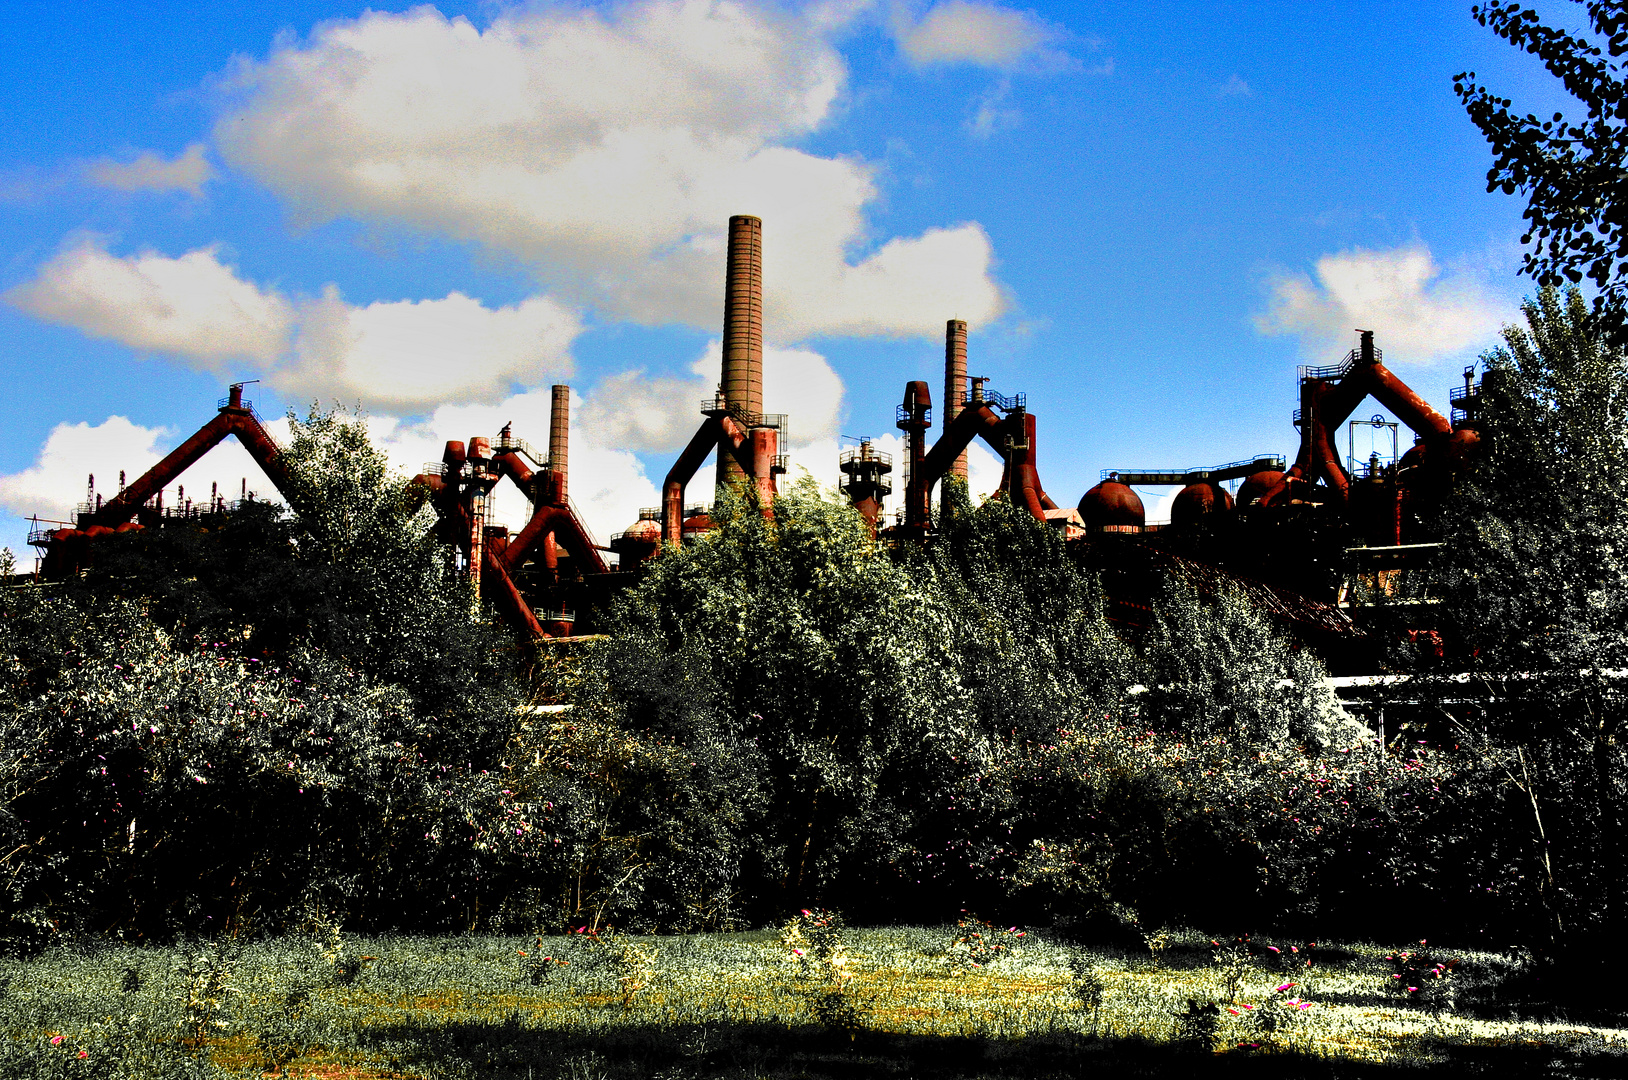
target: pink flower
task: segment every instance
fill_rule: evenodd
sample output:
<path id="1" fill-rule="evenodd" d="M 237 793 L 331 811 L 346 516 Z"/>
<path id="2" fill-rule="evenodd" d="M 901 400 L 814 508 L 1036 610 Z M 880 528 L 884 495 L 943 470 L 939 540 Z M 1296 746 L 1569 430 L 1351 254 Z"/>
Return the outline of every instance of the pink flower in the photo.
<path id="1" fill-rule="evenodd" d="M 1275 992 L 1282 992 L 1296 985 L 1294 982 L 1287 982 L 1275 988 Z"/>
<path id="2" fill-rule="evenodd" d="M 1276 947 L 1268 946 L 1269 950 L 1275 953 L 1280 953 L 1280 949 Z"/>
<path id="3" fill-rule="evenodd" d="M 65 1037 L 61 1035 L 57 1035 L 50 1040 L 51 1045 L 59 1045 L 64 1041 Z"/>
<path id="4" fill-rule="evenodd" d="M 1241 1015 L 1240 1011 L 1229 1007 L 1227 1011 L 1233 1015 Z"/>
<path id="5" fill-rule="evenodd" d="M 84 1059 L 88 1057 L 88 1050 L 81 1049 L 78 1053 L 77 1057 L 80 1059 Z"/>

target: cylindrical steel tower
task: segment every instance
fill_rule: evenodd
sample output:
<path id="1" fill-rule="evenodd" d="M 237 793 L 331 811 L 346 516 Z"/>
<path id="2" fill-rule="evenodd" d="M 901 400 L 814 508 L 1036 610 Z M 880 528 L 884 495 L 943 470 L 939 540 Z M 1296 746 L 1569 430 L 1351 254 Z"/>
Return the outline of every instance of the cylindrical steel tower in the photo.
<path id="1" fill-rule="evenodd" d="M 754 423 L 762 411 L 763 312 L 761 219 L 746 214 L 730 217 L 726 274 L 721 387 L 731 413 L 746 424 Z M 746 475 L 731 455 L 720 451 L 717 460 L 717 483 L 738 484 Z"/>
<path id="2" fill-rule="evenodd" d="M 945 403 L 943 413 L 943 426 L 946 431 L 960 411 L 967 387 L 967 323 L 963 320 L 947 320 L 945 364 Z M 947 472 L 965 480 L 968 474 L 967 453 L 963 449 Z"/>
<path id="3" fill-rule="evenodd" d="M 568 457 L 569 449 L 569 385 L 552 385 L 548 464 L 553 478 L 553 493 L 559 504 L 564 505 L 567 500 Z"/>

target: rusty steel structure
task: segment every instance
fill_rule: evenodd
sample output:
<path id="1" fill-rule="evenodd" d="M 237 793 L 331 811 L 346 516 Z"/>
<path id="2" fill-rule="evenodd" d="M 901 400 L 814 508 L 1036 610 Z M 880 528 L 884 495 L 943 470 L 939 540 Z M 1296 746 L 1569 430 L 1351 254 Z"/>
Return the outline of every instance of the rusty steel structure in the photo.
<path id="1" fill-rule="evenodd" d="M 538 639 L 567 635 L 572 629 L 560 604 L 541 618 L 515 579 L 528 562 L 539 572 L 545 592 L 561 583 L 561 557 L 570 558 L 575 575 L 597 575 L 609 572 L 596 543 L 568 496 L 569 386 L 556 384 L 552 389 L 549 446 L 546 458 L 505 426 L 495 441 L 483 436 L 446 442 L 441 463 L 430 463 L 411 482 L 426 489 L 436 511 L 441 538 L 455 546 L 480 597 L 493 603 L 517 628 Z M 506 527 L 491 523 L 490 504 L 494 488 L 506 478 L 525 494 L 532 511 L 521 531 L 511 537 Z"/>
<path id="2" fill-rule="evenodd" d="M 228 504 L 214 489 L 208 503 L 194 506 L 181 487 L 175 507 L 164 508 L 163 491 L 209 451 L 229 437 L 236 437 L 291 506 L 298 506 L 298 493 L 294 491 L 281 459 L 283 453 L 243 394 L 244 382 L 231 384 L 227 397 L 219 402 L 217 415 L 145 473 L 127 486 L 121 471 L 119 492 L 105 503 L 94 492 L 94 476 L 73 528 L 36 529 L 28 536 L 31 543 L 43 549 L 41 575 L 53 580 L 72 575 L 91 563 L 97 538 L 156 526 L 168 518 L 185 518 L 224 512 Z M 245 478 L 242 498 L 250 498 Z"/>
<path id="3" fill-rule="evenodd" d="M 902 403 L 896 408 L 896 426 L 905 433 L 905 505 L 893 534 L 897 538 L 923 539 L 932 532 L 932 490 L 948 475 L 966 476 L 966 450 L 975 439 L 983 439 L 1004 461 L 1001 492 L 1040 521 L 1073 525 L 1073 513 L 1060 509 L 1045 491 L 1036 468 L 1036 422 L 1022 393 L 1007 397 L 986 388 L 987 379 L 967 376 L 967 323 L 950 319 L 946 324 L 945 381 L 948 399 L 943 433 L 929 450 L 925 433 L 933 426 L 931 394 L 927 382 L 918 380 L 907 383 Z M 857 507 L 875 491 L 875 487 L 851 486 L 849 498 Z"/>
<path id="4" fill-rule="evenodd" d="M 969 446 L 979 438 L 1004 462 L 999 495 L 1037 520 L 1058 528 L 1078 558 L 1099 570 L 1125 620 L 1144 617 L 1156 576 L 1174 565 L 1196 581 L 1211 573 L 1243 582 L 1320 633 L 1341 633 L 1325 566 L 1300 571 L 1325 557 L 1328 537 L 1362 545 L 1344 552 L 1380 576 L 1430 548 L 1426 510 L 1448 496 L 1452 479 L 1477 453 L 1480 396 L 1471 371 L 1451 397 L 1451 419 L 1435 410 L 1386 367 L 1372 331 L 1360 331 L 1359 345 L 1338 365 L 1299 369 L 1298 449 L 1292 464 L 1271 453 L 1214 466 L 1158 470 L 1106 470 L 1075 507 L 1061 508 L 1048 496 L 1037 467 L 1037 423 L 1024 394 L 1002 395 L 968 372 L 968 322 L 949 318 L 945 324 L 943 404 L 939 437 L 930 443 L 934 405 L 928 381 L 909 381 L 894 416 L 905 446 L 899 466 L 903 507 L 890 522 L 883 503 L 894 491 L 894 460 L 867 438 L 841 452 L 839 489 L 884 543 L 928 543 L 935 533 L 933 492 L 947 477 L 967 478 Z M 546 455 L 504 428 L 496 436 L 446 442 L 442 456 L 413 478 L 437 513 L 437 533 L 480 596 L 533 639 L 569 637 L 576 629 L 568 599 L 603 597 L 667 549 L 698 540 L 715 526 L 708 504 L 687 502 L 688 487 L 711 455 L 714 483 L 750 495 L 764 516 L 772 516 L 779 478 L 785 471 L 786 417 L 763 412 L 764 319 L 763 224 L 757 216 L 737 215 L 728 219 L 720 370 L 716 393 L 701 403 L 702 422 L 662 480 L 660 506 L 641 509 L 638 520 L 602 547 L 569 498 L 570 387 L 552 386 Z M 96 538 L 200 513 L 179 488 L 176 508 L 164 509 L 164 489 L 222 439 L 237 436 L 296 513 L 303 510 L 278 448 L 238 385 L 233 383 L 216 416 L 149 471 L 104 503 L 91 487 L 72 527 L 34 530 L 29 541 L 44 548 L 43 573 L 63 577 L 90 564 Z M 507 480 L 528 502 L 528 518 L 517 534 L 492 520 L 493 492 Z M 1135 487 L 1179 487 L 1167 523 L 1151 523 Z M 1391 457 L 1358 460 L 1353 432 L 1363 424 L 1392 436 Z M 1371 396 L 1416 434 L 1415 446 L 1401 453 L 1394 422 L 1352 417 Z M 1342 463 L 1337 438 L 1343 424 L 1353 445 Z M 207 514 L 230 511 L 218 492 L 211 492 Z M 614 570 L 601 556 L 606 550 L 620 558 Z"/>
<path id="5" fill-rule="evenodd" d="M 751 485 L 764 515 L 771 515 L 778 477 L 787 467 L 780 448 L 785 429 L 785 416 L 762 413 L 763 320 L 762 221 L 755 216 L 737 215 L 729 220 L 723 328 L 722 369 L 717 393 L 700 407 L 705 419 L 663 480 L 662 537 L 668 545 L 681 545 L 687 533 L 694 535 L 710 527 L 710 520 L 692 529 L 684 513 L 686 488 L 709 454 L 716 453 L 716 484 L 739 488 Z"/>

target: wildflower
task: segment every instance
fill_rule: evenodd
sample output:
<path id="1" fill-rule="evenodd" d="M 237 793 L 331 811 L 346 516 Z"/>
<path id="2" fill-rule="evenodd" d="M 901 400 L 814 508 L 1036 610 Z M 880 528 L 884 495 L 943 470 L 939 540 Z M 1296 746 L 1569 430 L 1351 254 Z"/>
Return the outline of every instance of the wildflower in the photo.
<path id="1" fill-rule="evenodd" d="M 1287 982 L 1275 988 L 1275 992 L 1282 992 L 1296 985 L 1293 981 Z"/>
<path id="2" fill-rule="evenodd" d="M 88 1057 L 88 1051 L 84 1049 L 81 1049 L 76 1056 L 80 1059 L 84 1059 Z"/>
<path id="3" fill-rule="evenodd" d="M 51 1045 L 59 1045 L 64 1041 L 65 1037 L 61 1035 L 57 1035 L 50 1040 Z"/>
<path id="4" fill-rule="evenodd" d="M 1226 1010 L 1233 1015 L 1241 1015 L 1240 1011 L 1230 1007 Z"/>

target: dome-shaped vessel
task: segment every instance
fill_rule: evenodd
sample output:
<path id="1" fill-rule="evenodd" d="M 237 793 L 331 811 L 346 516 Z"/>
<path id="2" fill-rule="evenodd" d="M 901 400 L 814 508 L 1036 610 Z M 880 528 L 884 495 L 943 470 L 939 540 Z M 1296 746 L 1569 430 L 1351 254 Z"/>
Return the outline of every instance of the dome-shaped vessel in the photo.
<path id="1" fill-rule="evenodd" d="M 1266 470 L 1249 475 L 1239 487 L 1236 497 L 1236 506 L 1245 507 L 1257 502 L 1281 482 L 1285 474 L 1277 470 Z"/>
<path id="2" fill-rule="evenodd" d="M 707 510 L 703 507 L 694 507 L 682 523 L 682 537 L 684 542 L 692 542 L 714 529 L 714 525 Z"/>
<path id="3" fill-rule="evenodd" d="M 1221 511 L 1231 510 L 1234 504 L 1231 495 L 1217 483 L 1202 481 L 1183 488 L 1174 499 L 1171 508 L 1171 525 L 1179 527 L 1191 524 L 1208 515 Z"/>
<path id="4" fill-rule="evenodd" d="M 1132 488 L 1113 479 L 1109 479 L 1098 484 L 1083 495 L 1078 505 L 1078 512 L 1088 532 L 1141 532 L 1145 524 L 1145 511 L 1142 501 Z"/>

